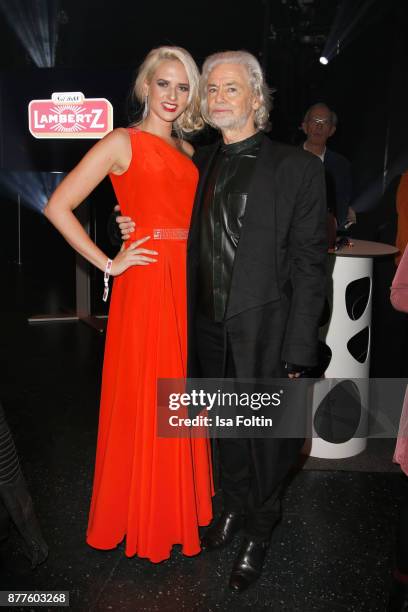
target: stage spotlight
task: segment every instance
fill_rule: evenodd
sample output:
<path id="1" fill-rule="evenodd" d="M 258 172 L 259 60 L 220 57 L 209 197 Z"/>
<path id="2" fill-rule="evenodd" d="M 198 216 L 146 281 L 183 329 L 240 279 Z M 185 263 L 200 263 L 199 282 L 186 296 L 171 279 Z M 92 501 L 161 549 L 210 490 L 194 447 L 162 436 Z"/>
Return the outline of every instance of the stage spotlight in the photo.
<path id="1" fill-rule="evenodd" d="M 322 57 L 320 61 L 323 65 L 322 58 L 328 58 L 330 61 L 335 59 L 346 46 L 368 25 L 372 23 L 373 19 L 377 20 L 386 14 L 387 8 L 393 3 L 384 2 L 380 2 L 373 0 L 341 0 L 338 4 L 336 15 L 322 52 Z M 375 10 L 371 10 L 375 6 Z"/>
<path id="2" fill-rule="evenodd" d="M 21 204 L 33 210 L 38 213 L 42 212 L 48 200 L 53 192 L 65 176 L 65 173 L 59 172 L 14 171 L 2 169 L 0 172 L 0 196 L 4 196 L 15 202 L 19 195 Z"/>
<path id="3" fill-rule="evenodd" d="M 319 59 L 319 61 L 322 65 L 326 65 L 330 62 L 329 61 L 325 56 L 321 56 Z"/>
<path id="4" fill-rule="evenodd" d="M 13 30 L 36 66 L 40 68 L 47 67 L 55 67 L 55 62 L 56 48 L 58 36 L 59 16 L 59 6 L 60 0 L 35 0 L 35 2 L 26 2 L 26 0 L 14 0 L 11 2 L 8 0 L 0 0 L 0 10 L 4 15 L 9 25 Z"/>

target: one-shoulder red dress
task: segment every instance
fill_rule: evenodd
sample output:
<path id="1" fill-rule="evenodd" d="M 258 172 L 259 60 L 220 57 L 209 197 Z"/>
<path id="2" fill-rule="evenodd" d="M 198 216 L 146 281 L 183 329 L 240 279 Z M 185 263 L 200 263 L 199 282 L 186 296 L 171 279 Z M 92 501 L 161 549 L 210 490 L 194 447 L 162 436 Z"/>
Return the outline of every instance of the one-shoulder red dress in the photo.
<path id="1" fill-rule="evenodd" d="M 112 549 L 126 537 L 125 555 L 137 555 L 158 562 L 168 558 L 173 544 L 181 544 L 184 555 L 194 555 L 200 552 L 198 525 L 208 525 L 212 517 L 211 499 L 213 488 L 209 441 L 204 438 L 161 438 L 156 435 L 156 383 L 158 378 L 184 378 L 186 374 L 186 240 L 198 175 L 197 169 L 189 158 L 156 135 L 136 129 L 129 129 L 133 158 L 125 174 L 110 176 L 123 215 L 131 216 L 137 222 L 132 241 L 145 236 L 152 236 L 143 246 L 158 252 L 157 261 L 146 266 L 133 266 L 114 279 L 109 315 L 104 361 L 95 474 L 87 537 L 88 544 L 99 549 Z"/>

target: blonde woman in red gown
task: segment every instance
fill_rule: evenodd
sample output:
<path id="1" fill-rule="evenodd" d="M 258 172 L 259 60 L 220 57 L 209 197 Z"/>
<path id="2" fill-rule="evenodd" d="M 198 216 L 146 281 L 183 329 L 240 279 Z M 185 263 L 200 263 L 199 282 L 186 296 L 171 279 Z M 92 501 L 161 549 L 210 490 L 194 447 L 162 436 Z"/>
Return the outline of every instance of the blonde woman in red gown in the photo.
<path id="1" fill-rule="evenodd" d="M 144 105 L 143 119 L 135 127 L 116 129 L 93 147 L 55 191 L 45 209 L 45 214 L 76 250 L 101 270 L 111 267 L 110 274 L 116 277 L 113 284 L 105 351 L 95 474 L 87 537 L 88 544 L 99 549 L 112 549 L 126 538 L 125 555 L 136 555 L 158 562 L 169 558 L 173 544 L 181 544 L 184 555 L 194 555 L 200 552 L 198 526 L 211 522 L 212 475 L 208 440 L 188 438 L 159 438 L 156 434 L 156 383 L 158 378 L 182 378 L 186 376 L 186 241 L 198 174 L 190 158 L 193 151 L 191 145 L 173 135 L 175 128 L 179 134 L 200 128 L 202 123 L 198 113 L 198 70 L 191 57 L 183 48 L 161 47 L 150 52 L 141 67 L 135 85 L 135 94 Z M 108 173 L 111 179 L 121 209 L 125 214 L 139 219 L 134 241 L 109 263 L 108 258 L 87 236 L 72 212 Z"/>

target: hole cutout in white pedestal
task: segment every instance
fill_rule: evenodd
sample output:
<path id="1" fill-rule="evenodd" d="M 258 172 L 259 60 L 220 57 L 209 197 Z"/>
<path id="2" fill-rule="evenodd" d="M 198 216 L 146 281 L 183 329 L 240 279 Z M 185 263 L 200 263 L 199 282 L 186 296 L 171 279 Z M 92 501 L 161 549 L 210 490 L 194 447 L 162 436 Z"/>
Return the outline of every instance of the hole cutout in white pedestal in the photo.
<path id="1" fill-rule="evenodd" d="M 349 340 L 347 344 L 347 347 L 350 353 L 355 359 L 361 363 L 365 363 L 368 355 L 370 335 L 368 326 L 366 326 Z"/>
<path id="2" fill-rule="evenodd" d="M 354 321 L 359 319 L 365 312 L 370 297 L 371 281 L 370 277 L 363 277 L 349 283 L 346 289 L 345 296 L 346 309 L 349 317 Z"/>
<path id="3" fill-rule="evenodd" d="M 320 438 L 330 443 L 336 444 L 345 443 L 355 436 L 361 420 L 361 399 L 359 389 L 353 381 L 349 380 L 343 380 L 336 385 L 322 400 L 316 410 L 314 417 L 314 429 Z"/>

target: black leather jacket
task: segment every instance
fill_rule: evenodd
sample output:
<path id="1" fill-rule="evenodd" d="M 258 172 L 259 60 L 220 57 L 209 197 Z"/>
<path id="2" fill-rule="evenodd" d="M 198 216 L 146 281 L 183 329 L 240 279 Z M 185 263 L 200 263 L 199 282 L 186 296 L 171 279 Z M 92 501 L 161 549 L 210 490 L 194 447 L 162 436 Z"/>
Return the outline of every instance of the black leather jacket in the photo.
<path id="1" fill-rule="evenodd" d="M 224 318 L 230 287 L 235 254 L 240 235 L 250 181 L 263 137 L 262 133 L 258 133 L 242 141 L 221 146 L 212 166 L 206 182 L 200 221 L 199 298 L 198 305 L 200 311 L 213 320 L 221 322 Z"/>

